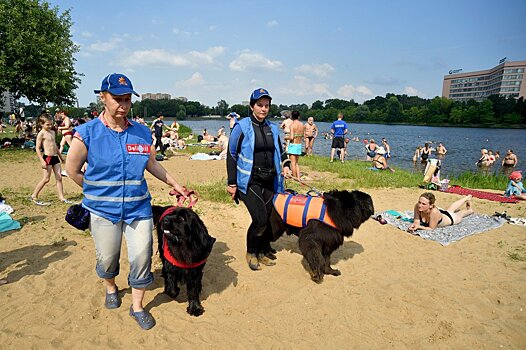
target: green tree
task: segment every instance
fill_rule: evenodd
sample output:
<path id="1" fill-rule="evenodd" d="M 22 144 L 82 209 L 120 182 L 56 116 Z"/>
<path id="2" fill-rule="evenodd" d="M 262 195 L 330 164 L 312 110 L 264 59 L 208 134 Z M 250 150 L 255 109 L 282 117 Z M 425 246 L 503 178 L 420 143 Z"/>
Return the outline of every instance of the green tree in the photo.
<path id="1" fill-rule="evenodd" d="M 66 104 L 72 104 L 76 100 L 74 92 L 81 80 L 73 67 L 75 60 L 73 56 L 80 48 L 72 42 L 70 31 L 72 23 L 69 9 L 60 14 L 58 7 L 51 7 L 47 2 L 38 0 L 0 0 L 0 92 L 8 90 L 14 94 L 17 99 L 23 96 L 29 100 L 43 104 L 51 102 L 57 105 Z"/>
<path id="2" fill-rule="evenodd" d="M 228 104 L 225 100 L 221 100 L 217 102 L 217 106 L 218 112 L 222 117 L 224 114 L 228 109 Z"/>
<path id="3" fill-rule="evenodd" d="M 322 110 L 324 107 L 324 105 L 322 101 L 318 100 L 313 103 L 311 108 L 314 109 Z"/>
<path id="4" fill-rule="evenodd" d="M 386 111 L 386 117 L 385 121 L 389 123 L 392 122 L 397 122 L 402 120 L 402 109 L 403 109 L 402 105 L 398 100 L 396 96 L 390 96 L 387 102 Z"/>

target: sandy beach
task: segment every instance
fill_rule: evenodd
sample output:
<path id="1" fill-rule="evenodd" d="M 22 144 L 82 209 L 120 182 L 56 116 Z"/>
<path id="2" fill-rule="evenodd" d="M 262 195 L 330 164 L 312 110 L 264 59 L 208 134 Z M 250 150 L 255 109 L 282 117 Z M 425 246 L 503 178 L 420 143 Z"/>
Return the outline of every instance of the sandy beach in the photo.
<path id="1" fill-rule="evenodd" d="M 273 245 L 278 251 L 277 265 L 254 272 L 245 263 L 245 234 L 251 218 L 243 205 L 213 203 L 202 197 L 197 205 L 197 211 L 217 241 L 205 268 L 203 284 L 202 303 L 207 312 L 197 318 L 188 315 L 185 289 L 175 301 L 163 294 L 160 260 L 156 254 L 153 267 L 156 279 L 146 292 L 145 305 L 158 323 L 151 331 L 142 331 L 128 314 L 131 296 L 127 281 L 128 266 L 125 248 L 121 260 L 121 274 L 116 278 L 124 300 L 121 308 L 112 311 L 104 308 L 104 288 L 96 275 L 94 245 L 90 236 L 69 226 L 63 219 L 68 206 L 58 202 L 53 178 L 40 197 L 54 202 L 48 207 L 39 207 L 21 199 L 29 196 L 41 176 L 36 156 L 10 164 L 0 159 L 0 189 L 9 204 L 16 198 L 18 204 L 12 217 L 24 224 L 20 230 L 0 233 L 0 278 L 7 278 L 9 283 L 0 287 L 4 315 L 0 321 L 0 349 L 130 349 L 141 347 L 164 349 L 308 349 L 422 349 L 526 349 L 526 228 L 507 224 L 497 229 L 474 235 L 445 247 L 369 219 L 334 255 L 331 262 L 343 273 L 340 277 L 326 276 L 323 284 L 318 285 L 311 281 L 305 268 L 294 237 L 283 237 Z M 182 184 L 215 181 L 225 177 L 225 164 L 221 161 L 191 161 L 180 155 L 162 163 Z M 372 196 L 376 210 L 407 210 L 412 208 L 422 190 L 415 187 L 410 189 L 361 189 Z M 475 212 L 489 214 L 506 209 L 511 216 L 526 216 L 526 203 L 506 204 L 473 199 Z M 154 203 L 172 203 L 167 186 L 147 175 Z M 82 192 L 70 179 L 64 178 L 66 197 L 79 200 Z M 437 203 L 450 204 L 460 196 L 437 192 Z M 335 175 L 305 169 L 311 178 L 331 178 Z M 350 182 L 333 179 L 334 186 Z"/>

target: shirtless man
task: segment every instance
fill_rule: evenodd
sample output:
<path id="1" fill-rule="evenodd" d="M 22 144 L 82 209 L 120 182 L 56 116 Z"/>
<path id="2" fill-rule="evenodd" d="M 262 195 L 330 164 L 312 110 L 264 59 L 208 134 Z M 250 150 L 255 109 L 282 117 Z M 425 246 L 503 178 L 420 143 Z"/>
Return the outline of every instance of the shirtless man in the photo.
<path id="1" fill-rule="evenodd" d="M 313 146 L 314 141 L 318 134 L 318 129 L 316 125 L 314 123 L 313 117 L 309 117 L 304 127 L 304 134 L 306 150 L 306 155 L 308 156 L 312 156 Z"/>
<path id="2" fill-rule="evenodd" d="M 57 128 L 60 133 L 62 134 L 62 138 L 60 143 L 59 154 L 62 154 L 63 149 L 66 143 L 70 145 L 73 138 L 72 128 L 72 124 L 70 119 L 67 114 L 67 112 L 62 110 L 57 115 L 60 119 L 56 120 L 57 124 L 60 120 L 60 123 Z"/>
<path id="3" fill-rule="evenodd" d="M 281 123 L 280 128 L 284 130 L 284 139 L 286 142 L 286 147 L 284 148 L 287 148 L 289 143 L 290 143 L 290 132 L 291 134 L 290 126 L 291 126 L 293 122 L 290 116 L 286 116 L 286 119 Z"/>
<path id="4" fill-rule="evenodd" d="M 443 156 L 447 153 L 447 149 L 444 147 L 442 143 L 439 143 L 439 144 L 436 151 L 438 156 Z"/>
<path id="5" fill-rule="evenodd" d="M 37 199 L 40 192 L 43 188 L 50 180 L 51 173 L 53 170 L 55 176 L 58 195 L 60 200 L 65 203 L 73 203 L 64 197 L 64 196 L 60 162 L 63 161 L 55 141 L 55 133 L 52 129 L 52 121 L 50 116 L 46 112 L 39 117 L 39 124 L 42 129 L 38 134 L 36 140 L 36 152 L 42 168 L 43 170 L 43 178 L 37 185 L 30 199 L 34 204 L 42 206 L 45 205 L 49 205 L 49 203 L 42 202 Z"/>

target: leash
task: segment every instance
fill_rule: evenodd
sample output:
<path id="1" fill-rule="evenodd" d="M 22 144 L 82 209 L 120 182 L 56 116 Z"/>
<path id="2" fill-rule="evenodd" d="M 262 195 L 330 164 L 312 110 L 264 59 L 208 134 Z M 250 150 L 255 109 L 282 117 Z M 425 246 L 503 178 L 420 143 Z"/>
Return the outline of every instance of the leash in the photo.
<path id="1" fill-rule="evenodd" d="M 174 195 L 176 196 L 177 204 L 178 207 L 184 207 L 191 208 L 197 203 L 198 199 L 198 195 L 195 191 L 191 190 L 189 190 L 184 186 L 183 185 L 183 190 L 184 194 L 179 192 L 174 189 L 169 192 L 169 195 Z M 187 205 L 185 202 L 188 201 Z"/>
<path id="2" fill-rule="evenodd" d="M 302 180 L 287 174 L 285 177 L 287 179 L 291 179 L 309 188 L 310 189 L 307 193 L 307 195 L 312 195 L 309 193 L 313 192 L 318 196 L 323 196 L 323 192 L 310 185 Z"/>

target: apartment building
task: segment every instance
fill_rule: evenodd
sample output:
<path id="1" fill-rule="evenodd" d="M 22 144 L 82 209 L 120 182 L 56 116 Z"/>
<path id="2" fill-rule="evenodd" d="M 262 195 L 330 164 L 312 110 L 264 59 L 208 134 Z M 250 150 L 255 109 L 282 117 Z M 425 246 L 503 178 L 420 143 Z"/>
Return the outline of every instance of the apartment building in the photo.
<path id="1" fill-rule="evenodd" d="M 160 93 L 145 93 L 141 95 L 141 100 L 151 99 L 152 100 L 162 100 L 166 99 L 169 100 L 171 99 L 171 95 L 170 94 Z"/>

